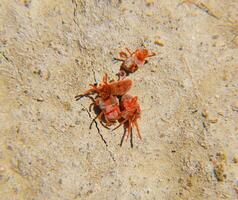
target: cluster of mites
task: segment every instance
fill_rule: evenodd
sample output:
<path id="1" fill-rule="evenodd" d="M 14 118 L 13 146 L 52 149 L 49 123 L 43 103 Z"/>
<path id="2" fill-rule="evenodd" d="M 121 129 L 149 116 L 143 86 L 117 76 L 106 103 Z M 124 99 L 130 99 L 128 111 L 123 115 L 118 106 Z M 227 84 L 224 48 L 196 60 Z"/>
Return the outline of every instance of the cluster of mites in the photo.
<path id="1" fill-rule="evenodd" d="M 78 100 L 85 96 L 90 98 L 93 102 L 91 105 L 93 105 L 95 111 L 98 110 L 97 115 L 94 122 L 97 118 L 104 127 L 108 128 L 116 123 L 119 123 L 113 130 L 117 129 L 122 125 L 124 125 L 124 134 L 122 138 L 121 145 L 125 137 L 126 141 L 130 136 L 132 139 L 132 127 L 135 127 L 137 131 L 137 135 L 141 140 L 141 135 L 139 127 L 137 121 L 140 117 L 141 113 L 141 109 L 138 101 L 138 97 L 128 94 L 128 92 L 131 88 L 133 83 L 131 79 L 127 78 L 128 75 L 135 72 L 147 62 L 146 58 L 150 57 L 155 56 L 155 53 L 149 51 L 145 48 L 139 48 L 132 52 L 126 48 L 127 53 L 123 51 L 119 53 L 119 58 L 115 58 L 115 60 L 122 62 L 118 76 L 119 77 L 117 81 L 113 80 L 108 82 L 108 77 L 105 73 L 101 84 L 90 84 L 91 88 L 84 93 L 76 96 L 76 100 Z M 93 94 L 96 94 L 96 97 L 92 97 Z"/>

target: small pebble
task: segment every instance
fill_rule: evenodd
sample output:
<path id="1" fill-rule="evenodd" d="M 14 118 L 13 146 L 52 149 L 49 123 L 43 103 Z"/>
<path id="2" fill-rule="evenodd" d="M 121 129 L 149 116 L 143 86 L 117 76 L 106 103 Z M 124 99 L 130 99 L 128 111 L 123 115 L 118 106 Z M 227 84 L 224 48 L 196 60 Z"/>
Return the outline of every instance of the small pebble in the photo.
<path id="1" fill-rule="evenodd" d="M 31 3 L 31 0 L 23 0 L 24 5 L 27 7 L 29 7 Z"/>
<path id="2" fill-rule="evenodd" d="M 50 79 L 51 75 L 50 71 L 47 71 L 46 76 L 45 74 L 45 79 L 48 80 Z"/>
<path id="3" fill-rule="evenodd" d="M 35 69 L 33 72 L 33 73 L 42 77 L 42 73 L 41 69 Z"/>
<path id="4" fill-rule="evenodd" d="M 209 114 L 208 110 L 206 109 L 204 109 L 202 113 L 202 116 L 207 119 L 210 123 L 217 123 L 218 121 L 218 119 L 214 117 L 210 117 Z"/>
<path id="5" fill-rule="evenodd" d="M 209 115 L 208 112 L 207 108 L 206 110 L 205 108 L 202 113 L 202 116 L 206 118 L 207 119 Z"/>
<path id="6" fill-rule="evenodd" d="M 62 179 L 60 178 L 58 182 L 60 184 L 62 184 Z"/>
<path id="7" fill-rule="evenodd" d="M 224 164 L 223 163 L 219 163 L 221 164 L 217 164 L 214 168 L 214 170 L 217 180 L 220 181 L 224 181 L 226 177 L 224 173 Z"/>
<path id="8" fill-rule="evenodd" d="M 7 150 L 13 151 L 11 150 L 13 150 L 13 146 L 11 145 L 7 145 Z"/>
<path id="9" fill-rule="evenodd" d="M 154 15 L 153 12 L 149 11 L 145 14 L 150 17 Z"/>
<path id="10" fill-rule="evenodd" d="M 214 35 L 213 34 L 212 39 L 218 39 L 219 37 L 219 35 Z"/>
<path id="11" fill-rule="evenodd" d="M 234 157 L 233 160 L 234 163 L 238 164 L 238 157 Z"/>
<path id="12" fill-rule="evenodd" d="M 63 105 L 66 111 L 67 109 L 67 111 L 71 110 L 71 104 L 70 103 L 66 101 L 67 102 L 63 102 Z"/>
<path id="13" fill-rule="evenodd" d="M 158 39 L 159 40 L 155 40 L 154 44 L 161 46 L 165 46 L 164 45 L 162 41 Z"/>
<path id="14" fill-rule="evenodd" d="M 218 121 L 218 119 L 216 118 L 212 118 L 214 119 L 209 119 L 209 122 L 212 123 L 217 123 Z"/>
<path id="15" fill-rule="evenodd" d="M 219 158 L 220 161 L 225 161 L 226 163 L 227 159 L 227 155 L 223 152 L 219 152 L 216 154 L 217 158 Z"/>
<path id="16" fill-rule="evenodd" d="M 148 5 L 148 6 L 154 3 L 154 0 L 146 0 L 146 5 Z"/>
<path id="17" fill-rule="evenodd" d="M 234 186 L 236 187 L 234 188 L 236 193 L 238 194 L 238 186 Z"/>
<path id="18" fill-rule="evenodd" d="M 5 168 L 4 167 L 0 165 L 0 173 L 5 171 Z"/>
<path id="19" fill-rule="evenodd" d="M 37 102 L 43 102 L 45 100 L 41 97 L 39 97 L 35 99 Z"/>
<path id="20" fill-rule="evenodd" d="M 229 75 L 227 71 L 224 71 L 223 78 L 222 77 L 223 81 L 225 81 L 229 79 Z"/>

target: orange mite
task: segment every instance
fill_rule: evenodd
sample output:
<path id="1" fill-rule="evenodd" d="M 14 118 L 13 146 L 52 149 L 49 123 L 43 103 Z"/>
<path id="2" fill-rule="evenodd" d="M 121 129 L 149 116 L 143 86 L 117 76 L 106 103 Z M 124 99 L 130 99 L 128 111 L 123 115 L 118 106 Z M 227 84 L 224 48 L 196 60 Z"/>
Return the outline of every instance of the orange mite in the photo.
<path id="1" fill-rule="evenodd" d="M 75 97 L 77 101 L 78 100 L 84 96 L 91 95 L 89 94 L 97 93 L 99 97 L 100 97 L 104 100 L 110 97 L 111 96 L 122 96 L 128 92 L 132 86 L 132 80 L 128 79 L 121 80 L 117 81 L 113 81 L 108 83 L 108 76 L 106 73 L 103 78 L 102 84 L 99 84 L 99 86 L 90 84 L 91 87 L 92 85 L 92 88 L 88 90 L 83 94 L 82 95 L 78 95 Z"/>
<path id="2" fill-rule="evenodd" d="M 141 110 L 138 100 L 138 98 L 139 97 L 135 96 L 134 97 L 128 94 L 125 94 L 121 99 L 121 121 L 119 125 L 115 128 L 113 130 L 117 129 L 119 127 L 123 124 L 127 126 L 125 126 L 127 130 L 125 137 L 126 141 L 131 134 L 132 132 L 132 127 L 135 126 L 137 130 L 137 134 L 140 139 L 141 139 L 141 136 L 137 120 L 138 119 L 140 118 Z"/>
<path id="3" fill-rule="evenodd" d="M 137 69 L 145 64 L 147 60 L 146 59 L 146 58 L 151 57 L 157 55 L 153 52 L 148 52 L 150 51 L 145 48 L 140 48 L 136 49 L 136 51 L 132 53 L 131 52 L 127 47 L 126 49 L 127 53 L 123 51 L 122 50 L 119 54 L 120 58 L 116 58 L 115 60 L 122 61 L 121 68 L 120 66 L 120 70 L 123 74 L 123 71 L 127 73 L 132 73 L 136 71 L 137 71 Z"/>
<path id="4" fill-rule="evenodd" d="M 115 123 L 120 117 L 120 111 L 119 102 L 118 98 L 114 96 L 110 96 L 109 98 L 105 100 L 101 98 L 100 97 L 96 99 L 95 104 L 96 107 L 97 105 L 100 109 L 100 113 L 99 113 L 96 118 L 98 118 L 101 123 L 103 119 L 103 116 L 106 122 L 106 126 L 109 126 Z"/>

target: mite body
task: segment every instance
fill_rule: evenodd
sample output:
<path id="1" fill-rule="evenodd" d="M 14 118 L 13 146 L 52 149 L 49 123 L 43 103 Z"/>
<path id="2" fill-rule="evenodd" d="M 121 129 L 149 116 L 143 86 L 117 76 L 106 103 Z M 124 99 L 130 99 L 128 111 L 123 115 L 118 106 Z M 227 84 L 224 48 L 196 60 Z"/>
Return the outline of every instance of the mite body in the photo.
<path id="1" fill-rule="evenodd" d="M 132 128 L 136 127 L 137 132 L 137 136 L 141 139 L 140 130 L 137 121 L 141 115 L 141 109 L 138 100 L 138 96 L 132 96 L 126 93 L 132 88 L 132 80 L 128 79 L 123 79 L 121 80 L 108 82 L 108 77 L 106 73 L 103 78 L 102 83 L 98 85 L 96 83 L 95 85 L 89 84 L 92 88 L 86 91 L 82 94 L 75 97 L 77 101 L 78 100 L 85 96 L 90 98 L 94 102 L 89 106 L 89 111 L 91 111 L 91 106 L 94 106 L 95 113 L 97 114 L 90 125 L 90 129 L 93 122 L 98 119 L 102 125 L 106 128 L 114 124 L 119 122 L 119 125 L 112 130 L 114 130 L 124 124 L 124 135 L 121 141 L 121 145 L 125 135 L 126 141 L 130 135 L 131 137 L 131 145 L 132 143 Z M 143 65 L 145 62 L 146 57 L 154 56 L 148 54 L 147 50 L 140 50 L 135 51 L 128 59 L 124 61 L 122 66 L 126 65 L 131 62 L 130 66 L 130 70 L 134 73 L 135 69 L 132 70 L 133 65 L 137 67 Z M 92 97 L 91 94 L 96 94 L 96 97 Z"/>
<path id="2" fill-rule="evenodd" d="M 132 132 L 132 127 L 135 126 L 137 130 L 137 134 L 140 139 L 141 139 L 141 136 L 139 127 L 137 121 L 140 117 L 141 113 L 141 109 L 138 101 L 138 97 L 136 96 L 134 96 L 134 97 L 128 94 L 124 94 L 126 95 L 122 96 L 120 104 L 121 110 L 120 117 L 121 117 L 119 126 L 113 129 L 115 130 L 116 129 L 123 124 L 126 129 L 126 136 L 125 134 L 126 139 L 126 141 L 131 134 Z"/>
<path id="3" fill-rule="evenodd" d="M 103 120 L 103 116 L 106 123 L 106 126 L 109 126 L 115 123 L 121 117 L 120 115 L 120 111 L 119 102 L 118 98 L 114 96 L 110 96 L 109 98 L 105 100 L 100 97 L 96 99 L 95 104 L 95 106 L 98 106 L 100 110 L 100 112 L 97 117 L 101 123 Z"/>
<path id="4" fill-rule="evenodd" d="M 129 74 L 127 73 L 132 73 L 138 70 L 138 68 L 143 66 L 146 62 L 147 61 L 146 58 L 151 57 L 156 55 L 155 53 L 151 52 L 145 48 L 140 48 L 136 49 L 136 51 L 132 53 L 127 47 L 126 50 L 128 52 L 121 51 L 119 54 L 119 58 L 115 58 L 117 59 L 115 60 L 122 61 L 121 68 L 120 66 L 120 71 L 119 75 L 123 77 L 123 73 Z"/>
<path id="5" fill-rule="evenodd" d="M 90 84 L 90 85 L 92 88 L 88 90 L 83 94 L 82 95 L 78 95 L 75 97 L 77 101 L 78 100 L 84 96 L 85 96 L 96 93 L 98 94 L 98 96 L 105 100 L 111 96 L 121 96 L 125 94 L 129 91 L 132 86 L 132 80 L 128 79 L 125 79 L 117 81 L 108 82 L 108 77 L 106 73 L 103 78 L 103 80 L 101 84 L 98 85 L 100 86 Z"/>

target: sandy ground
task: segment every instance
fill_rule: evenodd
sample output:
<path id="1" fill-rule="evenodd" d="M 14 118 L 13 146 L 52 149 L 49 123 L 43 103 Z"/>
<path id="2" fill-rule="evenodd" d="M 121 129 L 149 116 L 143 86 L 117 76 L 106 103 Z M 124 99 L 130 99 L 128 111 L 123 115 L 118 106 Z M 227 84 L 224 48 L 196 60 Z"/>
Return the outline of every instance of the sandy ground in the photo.
<path id="1" fill-rule="evenodd" d="M 99 199 L 132 200 L 136 199 L 187 200 L 203 200 L 238 199 L 238 4 L 237 0 L 182 1 L 176 0 L 140 0 L 136 1 L 112 0 L 0 0 L 0 200 L 48 200 Z M 100 82 L 105 71 L 114 79 L 120 64 L 111 62 L 113 58 L 126 47 L 133 49 L 143 45 L 160 55 L 150 59 L 148 64 L 129 77 L 134 80 L 134 86 L 130 93 L 139 97 L 142 110 L 142 116 L 139 122 L 143 140 L 133 137 L 134 148 L 130 148 L 130 142 L 125 142 L 121 148 L 119 144 L 123 133 L 122 127 L 112 132 L 99 125 L 100 131 L 106 141 L 106 145 L 98 133 L 95 126 L 89 131 L 91 119 L 87 111 L 91 101 L 85 98 L 76 103 L 74 96 L 85 91 L 90 83 Z M 154 44 L 159 39 L 165 46 Z M 89 114 L 94 118 L 94 113 Z"/>

